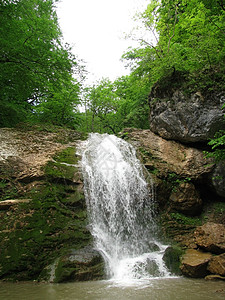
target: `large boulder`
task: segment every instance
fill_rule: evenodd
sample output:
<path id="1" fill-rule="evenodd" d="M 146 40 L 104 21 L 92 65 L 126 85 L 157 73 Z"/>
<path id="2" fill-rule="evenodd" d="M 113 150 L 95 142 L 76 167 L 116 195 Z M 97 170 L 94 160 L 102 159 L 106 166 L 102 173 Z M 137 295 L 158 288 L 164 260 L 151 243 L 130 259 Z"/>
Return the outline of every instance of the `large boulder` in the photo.
<path id="1" fill-rule="evenodd" d="M 214 190 L 215 190 L 216 194 L 220 196 L 222 201 L 223 198 L 225 201 L 225 161 L 222 161 L 218 163 L 212 173 L 211 178 L 212 185 Z"/>
<path id="2" fill-rule="evenodd" d="M 170 174 L 176 174 L 181 177 L 185 178 L 194 179 L 199 179 L 203 175 L 209 174 L 213 170 L 214 166 L 211 164 L 212 160 L 206 158 L 203 151 L 197 149 L 192 147 L 188 147 L 177 142 L 173 141 L 168 141 L 160 137 L 149 130 L 141 130 L 130 128 L 125 128 L 122 135 L 129 139 L 129 142 L 133 143 L 143 154 L 145 158 L 144 164 L 148 170 L 156 172 L 158 177 L 166 177 Z"/>
<path id="3" fill-rule="evenodd" d="M 180 275 L 181 271 L 180 270 L 180 258 L 183 252 L 180 247 L 176 246 L 169 246 L 165 251 L 163 256 L 163 260 L 166 266 L 171 273 L 176 275 Z"/>
<path id="4" fill-rule="evenodd" d="M 225 101 L 224 93 L 219 93 L 215 95 L 205 96 L 199 91 L 188 96 L 185 92 L 179 89 L 167 89 L 164 91 L 156 85 L 152 90 L 149 97 L 150 109 L 150 129 L 155 133 L 166 139 L 175 140 L 185 143 L 207 142 L 210 138 L 214 137 L 215 133 L 220 129 L 224 127 L 225 123 L 224 115 L 225 111 L 222 107 Z"/>
<path id="5" fill-rule="evenodd" d="M 67 282 L 84 281 L 102 279 L 104 278 L 104 262 L 102 257 L 99 251 L 95 250 L 92 246 L 89 245 L 85 247 L 78 250 L 72 249 L 66 254 L 56 259 L 54 263 L 46 267 L 42 272 L 39 278 L 40 281 L 46 281 L 56 283 Z"/>
<path id="6" fill-rule="evenodd" d="M 212 257 L 210 260 L 207 268 L 209 272 L 213 274 L 217 274 L 223 276 L 225 276 L 225 253 L 222 254 L 217 256 Z"/>
<path id="7" fill-rule="evenodd" d="M 170 201 L 170 207 L 175 210 L 184 214 L 187 215 L 193 216 L 198 214 L 201 210 L 202 206 L 202 200 L 199 195 L 199 194 L 196 190 L 194 185 L 191 183 L 186 182 L 179 184 L 179 185 L 171 194 L 169 199 Z"/>
<path id="8" fill-rule="evenodd" d="M 197 246 L 204 250 L 209 251 L 215 254 L 220 254 L 224 252 L 225 252 L 225 226 L 221 224 L 218 224 L 209 222 L 201 226 L 197 227 L 194 233 L 195 238 L 195 242 Z"/>
<path id="9" fill-rule="evenodd" d="M 208 273 L 207 268 L 208 263 L 212 256 L 213 255 L 209 253 L 205 253 L 201 251 L 193 249 L 188 249 L 183 256 L 182 259 L 180 268 L 183 275 L 194 278 L 201 278 L 205 277 Z"/>

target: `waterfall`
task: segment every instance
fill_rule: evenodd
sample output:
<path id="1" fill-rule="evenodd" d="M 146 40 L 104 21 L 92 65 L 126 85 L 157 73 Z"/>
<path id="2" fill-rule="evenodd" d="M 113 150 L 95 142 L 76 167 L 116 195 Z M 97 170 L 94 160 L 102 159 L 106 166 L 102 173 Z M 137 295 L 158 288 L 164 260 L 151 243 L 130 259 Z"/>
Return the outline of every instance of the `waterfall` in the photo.
<path id="1" fill-rule="evenodd" d="M 142 165 L 137 158 L 135 148 L 125 141 L 113 135 L 92 133 L 89 136 L 88 140 L 84 142 L 81 162 L 84 181 L 84 189 L 87 206 L 91 232 L 94 238 L 96 248 L 101 252 L 105 260 L 108 277 L 117 280 L 127 280 L 167 276 L 170 274 L 165 267 L 162 258 L 165 246 L 158 242 L 156 238 L 157 226 L 155 220 L 155 210 L 154 191 L 150 176 L 146 182 Z"/>

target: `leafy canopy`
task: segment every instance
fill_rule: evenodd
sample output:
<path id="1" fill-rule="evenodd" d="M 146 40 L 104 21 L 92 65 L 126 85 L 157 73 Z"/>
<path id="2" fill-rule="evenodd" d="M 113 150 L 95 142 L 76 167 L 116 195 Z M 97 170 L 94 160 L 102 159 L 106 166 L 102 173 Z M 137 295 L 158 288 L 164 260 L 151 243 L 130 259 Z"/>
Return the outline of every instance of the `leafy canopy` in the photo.
<path id="1" fill-rule="evenodd" d="M 0 126 L 9 126 L 26 119 L 29 113 L 34 112 L 32 107 L 35 105 L 52 101 L 64 97 L 65 86 L 70 85 L 77 85 L 72 76 L 77 65 L 76 58 L 70 53 L 70 48 L 62 43 L 62 37 L 58 23 L 57 17 L 53 0 L 21 0 L 19 1 L 13 0 L 0 1 L 0 107 Z M 77 87 L 72 89 L 78 91 Z M 71 106 L 71 100 L 68 105 Z"/>

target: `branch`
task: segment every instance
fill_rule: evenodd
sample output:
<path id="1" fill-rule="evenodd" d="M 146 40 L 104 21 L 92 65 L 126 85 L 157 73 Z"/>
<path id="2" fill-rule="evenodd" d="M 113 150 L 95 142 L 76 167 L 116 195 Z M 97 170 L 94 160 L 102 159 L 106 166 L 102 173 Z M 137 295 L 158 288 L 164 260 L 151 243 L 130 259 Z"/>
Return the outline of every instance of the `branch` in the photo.
<path id="1" fill-rule="evenodd" d="M 172 36 L 170 36 L 168 43 L 168 50 L 167 51 L 169 55 L 170 48 L 170 44 L 172 39 L 175 35 L 175 26 L 177 22 L 178 13 L 177 8 L 178 7 L 176 4 L 175 8 L 176 6 L 175 11 L 175 18 L 173 26 L 173 31 Z"/>
<path id="2" fill-rule="evenodd" d="M 140 39 L 138 40 L 145 44 L 154 49 L 158 58 L 161 59 L 162 57 L 160 55 L 160 51 L 154 46 L 150 43 L 144 40 L 144 39 Z M 163 53 L 162 49 L 160 49 L 161 51 L 161 53 Z"/>
<path id="3" fill-rule="evenodd" d="M 222 9 L 223 10 L 225 11 L 225 7 L 223 1 L 224 0 L 217 0 L 217 1 L 219 5 Z"/>

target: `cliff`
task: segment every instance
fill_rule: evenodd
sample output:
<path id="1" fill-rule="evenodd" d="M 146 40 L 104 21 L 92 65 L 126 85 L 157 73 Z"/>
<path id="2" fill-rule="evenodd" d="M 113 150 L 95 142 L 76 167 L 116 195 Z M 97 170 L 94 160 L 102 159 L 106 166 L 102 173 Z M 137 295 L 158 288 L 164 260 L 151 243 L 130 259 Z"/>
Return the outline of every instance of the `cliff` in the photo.
<path id="1" fill-rule="evenodd" d="M 44 128 L 37 127 L 31 128 L 10 129 L 4 128 L 0 129 L 0 250 L 0 280 L 45 280 L 53 282 L 58 282 L 74 280 L 85 280 L 103 277 L 103 266 L 101 256 L 91 248 L 92 238 L 87 228 L 87 218 L 81 177 L 77 163 L 79 158 L 76 153 L 77 145 L 83 137 L 75 131 L 56 128 Z M 86 255 L 81 257 L 81 253 Z"/>

